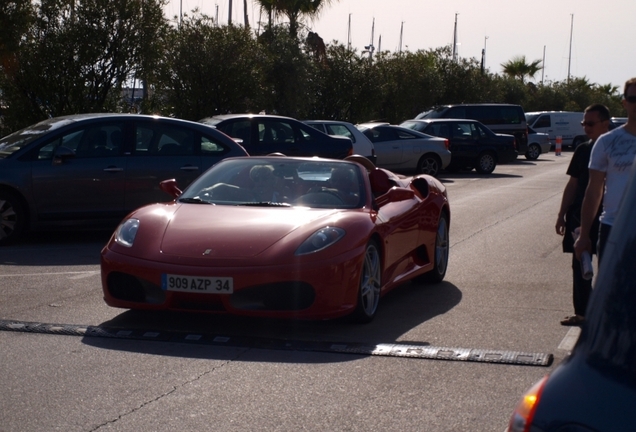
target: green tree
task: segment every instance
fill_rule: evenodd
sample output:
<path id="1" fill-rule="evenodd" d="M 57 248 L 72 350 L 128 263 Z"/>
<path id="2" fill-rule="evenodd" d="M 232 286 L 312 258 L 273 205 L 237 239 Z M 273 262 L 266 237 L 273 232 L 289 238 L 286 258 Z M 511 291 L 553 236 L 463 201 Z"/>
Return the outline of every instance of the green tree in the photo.
<path id="1" fill-rule="evenodd" d="M 211 17 L 199 14 L 184 19 L 179 29 L 172 29 L 167 47 L 163 72 L 163 94 L 165 102 L 164 113 L 189 120 L 198 120 L 206 116 L 232 112 L 248 112 L 258 110 L 263 103 L 262 99 L 263 75 L 262 66 L 266 61 L 265 55 L 247 28 L 234 26 L 217 26 Z"/>
<path id="2" fill-rule="evenodd" d="M 297 39 L 291 36 L 284 26 L 274 26 L 257 39 L 265 56 L 265 60 L 261 65 L 264 75 L 263 104 L 261 109 L 271 113 L 276 113 L 298 118 L 305 118 L 315 101 L 315 92 L 311 81 L 312 61 L 311 57 L 302 50 Z"/>
<path id="3" fill-rule="evenodd" d="M 268 12 L 269 18 L 269 27 L 272 27 L 272 16 L 283 15 L 287 17 L 289 21 L 289 33 L 292 38 L 296 38 L 298 34 L 299 25 L 305 17 L 311 19 L 317 17 L 324 7 L 330 4 L 333 0 L 257 0 L 261 7 Z"/>
<path id="4" fill-rule="evenodd" d="M 524 55 L 514 57 L 506 63 L 500 64 L 503 68 L 503 73 L 511 77 L 520 79 L 523 84 L 527 78 L 533 79 L 536 73 L 542 69 L 541 60 L 535 60 L 529 64 Z"/>
<path id="5" fill-rule="evenodd" d="M 20 36 L 18 46 L 15 52 L 15 70 L 9 70 L 3 67 L 0 79 L 7 107 L 5 121 L 13 129 L 31 124 L 48 117 L 87 112 L 115 111 L 122 109 L 121 102 L 122 88 L 135 71 L 142 73 L 152 70 L 160 50 L 154 47 L 162 40 L 158 35 L 166 24 L 163 15 L 161 2 L 153 0 L 85 0 L 81 2 L 50 0 L 43 0 L 36 8 L 31 23 Z M 154 53 L 154 57 L 149 58 L 149 53 Z"/>
<path id="6" fill-rule="evenodd" d="M 328 45 L 326 63 L 314 61 L 311 65 L 312 69 L 311 74 L 312 84 L 311 91 L 314 95 L 314 101 L 308 114 L 308 118 L 319 119 L 333 119 L 349 121 L 355 123 L 366 121 L 377 112 L 376 108 L 380 100 L 377 84 L 371 77 L 368 59 L 360 56 L 340 43 Z"/>

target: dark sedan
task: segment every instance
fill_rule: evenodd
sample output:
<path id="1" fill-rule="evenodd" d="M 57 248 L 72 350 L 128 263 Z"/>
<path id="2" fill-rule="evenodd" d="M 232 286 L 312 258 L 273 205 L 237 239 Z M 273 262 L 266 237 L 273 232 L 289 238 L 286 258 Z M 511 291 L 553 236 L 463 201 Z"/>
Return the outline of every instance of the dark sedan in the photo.
<path id="1" fill-rule="evenodd" d="M 633 215 L 636 211 L 636 171 L 633 171 L 629 185 L 624 193 L 621 206 L 613 225 L 579 338 L 570 356 L 549 375 L 538 382 L 522 397 L 510 420 L 509 432 L 608 432 L 636 430 L 636 418 L 633 411 L 636 406 L 636 265 L 636 226 Z"/>
<path id="2" fill-rule="evenodd" d="M 458 119 L 443 119 L 417 119 L 404 121 L 400 126 L 418 131 L 427 134 L 448 139 L 452 156 L 450 164 L 446 169 L 450 171 L 462 169 L 474 169 L 481 174 L 489 174 L 493 172 L 497 164 L 503 164 L 513 162 L 517 157 L 516 142 L 514 136 L 506 134 L 496 134 L 476 120 Z"/>
<path id="3" fill-rule="evenodd" d="M 327 158 L 342 159 L 354 153 L 352 141 L 346 137 L 328 135 L 293 118 L 281 116 L 261 114 L 226 114 L 202 119 L 201 122 L 215 127 L 231 137 L 237 139 L 250 155 L 265 155 L 273 153 L 281 153 L 287 156 L 315 156 Z"/>
<path id="4" fill-rule="evenodd" d="M 40 229 L 64 226 L 114 227 L 129 212 L 143 205 L 155 202 L 167 201 L 169 197 L 159 188 L 160 181 L 170 178 L 176 178 L 182 186 L 186 186 L 207 169 L 222 159 L 232 156 L 248 156 L 247 152 L 232 139 L 210 126 L 177 119 L 127 114 L 83 114 L 49 119 L 4 137 L 0 141 L 0 244 L 16 239 L 26 229 Z"/>

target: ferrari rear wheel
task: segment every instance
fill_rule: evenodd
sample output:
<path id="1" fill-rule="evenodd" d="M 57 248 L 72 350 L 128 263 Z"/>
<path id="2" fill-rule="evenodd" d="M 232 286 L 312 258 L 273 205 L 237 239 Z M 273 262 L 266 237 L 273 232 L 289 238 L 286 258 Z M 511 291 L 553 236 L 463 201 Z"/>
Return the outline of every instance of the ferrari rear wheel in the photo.
<path id="1" fill-rule="evenodd" d="M 360 278 L 358 294 L 357 305 L 353 315 L 355 321 L 361 323 L 368 323 L 375 317 L 380 298 L 381 282 L 381 259 L 379 249 L 376 242 L 372 240 L 367 244 Z"/>
<path id="2" fill-rule="evenodd" d="M 416 279 L 417 282 L 438 283 L 444 279 L 448 265 L 449 253 L 449 228 L 447 215 L 442 213 L 438 222 L 438 226 L 434 254 L 434 265 L 433 269 Z"/>

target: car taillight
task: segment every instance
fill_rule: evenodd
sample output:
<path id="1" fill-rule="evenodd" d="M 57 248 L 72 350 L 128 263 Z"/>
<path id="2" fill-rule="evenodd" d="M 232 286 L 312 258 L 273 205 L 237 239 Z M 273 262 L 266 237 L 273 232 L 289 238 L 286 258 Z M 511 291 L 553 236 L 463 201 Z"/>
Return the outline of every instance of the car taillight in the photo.
<path id="1" fill-rule="evenodd" d="M 512 415 L 509 423 L 508 432 L 529 432 L 541 395 L 549 376 L 545 376 L 544 378 L 532 386 L 524 395 L 516 407 Z"/>
<path id="2" fill-rule="evenodd" d="M 449 145 L 449 140 L 447 139 L 445 139 L 444 144 L 446 149 L 449 150 L 450 146 Z"/>
<path id="3" fill-rule="evenodd" d="M 513 139 L 513 146 L 515 149 L 516 150 L 517 150 L 517 146 L 516 139 Z"/>

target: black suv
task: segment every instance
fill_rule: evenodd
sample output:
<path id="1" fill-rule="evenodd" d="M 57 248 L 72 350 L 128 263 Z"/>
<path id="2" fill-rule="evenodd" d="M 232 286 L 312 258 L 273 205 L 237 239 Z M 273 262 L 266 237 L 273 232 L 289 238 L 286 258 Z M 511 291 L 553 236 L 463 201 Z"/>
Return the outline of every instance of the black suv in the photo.
<path id="1" fill-rule="evenodd" d="M 212 125 L 229 136 L 238 140 L 251 156 L 264 155 L 278 152 L 290 156 L 315 156 L 327 158 L 342 159 L 354 153 L 351 139 L 340 136 L 331 136 L 292 118 L 282 116 L 259 114 L 229 114 L 205 118 L 199 121 L 205 124 Z"/>
<path id="2" fill-rule="evenodd" d="M 451 153 L 451 161 L 446 170 L 452 171 L 465 168 L 470 169 L 474 168 L 481 174 L 491 174 L 498 163 L 510 163 L 517 158 L 515 136 L 504 134 L 496 134 L 479 122 L 474 120 L 458 119 L 426 119 L 424 120 L 406 120 L 400 126 L 418 131 L 426 134 L 449 139 L 449 149 Z"/>
<path id="3" fill-rule="evenodd" d="M 448 105 L 435 107 L 418 115 L 415 119 L 451 118 L 460 119 L 470 119 L 477 120 L 486 126 L 496 133 L 515 135 L 518 154 L 525 154 L 528 149 L 528 137 L 527 124 L 524 110 L 520 105 L 510 104 L 489 104 L 470 104 Z"/>

